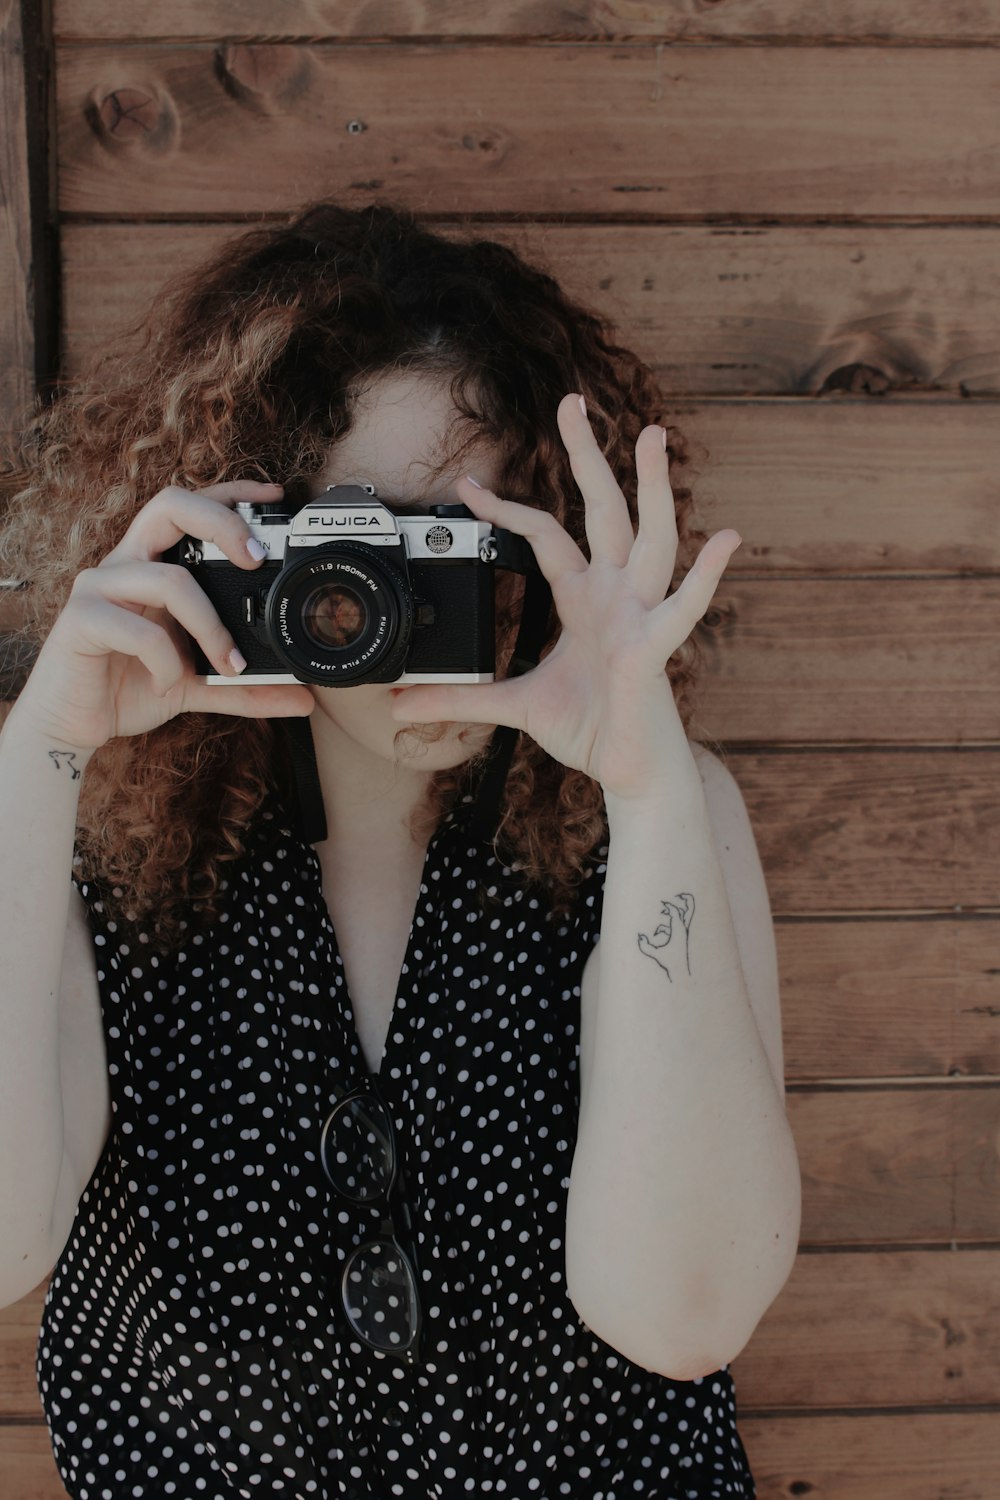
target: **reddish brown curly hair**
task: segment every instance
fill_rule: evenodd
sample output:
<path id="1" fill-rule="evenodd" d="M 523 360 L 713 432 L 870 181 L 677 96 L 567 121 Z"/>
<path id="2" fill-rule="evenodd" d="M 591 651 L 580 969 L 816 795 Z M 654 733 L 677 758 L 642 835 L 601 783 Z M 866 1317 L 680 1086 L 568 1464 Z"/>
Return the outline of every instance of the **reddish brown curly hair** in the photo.
<path id="1" fill-rule="evenodd" d="M 279 479 L 290 489 L 318 472 L 351 423 L 351 392 L 375 375 L 400 370 L 427 372 L 449 381 L 468 446 L 486 439 L 500 456 L 498 491 L 549 509 L 585 548 L 583 508 L 556 425 L 556 406 L 567 391 L 583 392 L 595 434 L 635 514 L 634 443 L 644 424 L 667 425 L 680 544 L 679 568 L 692 561 L 691 495 L 678 477 L 689 456 L 683 437 L 664 420 L 664 399 L 649 369 L 616 342 L 606 321 L 568 297 L 553 278 L 499 242 L 434 234 L 407 212 L 383 204 L 354 210 L 320 200 L 280 223 L 252 229 L 227 243 L 208 263 L 166 285 L 141 326 L 143 339 L 113 348 L 34 416 L 4 474 L 5 510 L 0 559 L 5 576 L 28 580 L 24 630 L 36 646 L 44 639 L 80 570 L 94 565 L 117 543 L 142 505 L 169 483 L 195 490 L 227 479 Z M 78 845 L 86 873 L 113 889 L 121 912 L 150 921 L 162 943 L 174 939 L 183 921 L 212 916 L 225 864 L 241 854 L 248 822 L 284 775 L 280 723 L 189 713 L 146 735 L 112 741 L 94 756 L 84 779 Z M 605 828 L 601 790 L 591 779 L 556 762 L 521 735 L 507 781 L 501 827 L 505 853 L 565 904 Z M 478 772 L 474 763 L 436 776 L 427 817 L 432 823 Z M 502 666 L 513 648 L 519 589 L 501 591 L 497 641 Z M 676 655 L 667 669 L 685 718 L 695 655 L 689 646 Z"/>

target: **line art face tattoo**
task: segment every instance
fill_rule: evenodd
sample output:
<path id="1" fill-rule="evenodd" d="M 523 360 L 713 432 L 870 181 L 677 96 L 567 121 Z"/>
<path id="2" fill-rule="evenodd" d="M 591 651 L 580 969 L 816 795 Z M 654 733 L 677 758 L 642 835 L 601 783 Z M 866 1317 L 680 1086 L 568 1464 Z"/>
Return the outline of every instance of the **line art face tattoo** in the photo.
<path id="1" fill-rule="evenodd" d="M 53 749 L 47 752 L 58 772 L 64 765 L 70 769 L 72 780 L 80 779 L 81 772 L 75 763 L 75 752 L 62 751 Z"/>
<path id="2" fill-rule="evenodd" d="M 671 970 L 683 961 L 689 976 L 691 974 L 689 940 L 690 929 L 695 909 L 695 900 L 691 893 L 678 893 L 672 901 L 661 902 L 661 911 L 665 920 L 658 925 L 652 936 L 639 932 L 638 945 L 641 952 L 655 961 L 667 975 L 668 981 L 673 982 Z"/>

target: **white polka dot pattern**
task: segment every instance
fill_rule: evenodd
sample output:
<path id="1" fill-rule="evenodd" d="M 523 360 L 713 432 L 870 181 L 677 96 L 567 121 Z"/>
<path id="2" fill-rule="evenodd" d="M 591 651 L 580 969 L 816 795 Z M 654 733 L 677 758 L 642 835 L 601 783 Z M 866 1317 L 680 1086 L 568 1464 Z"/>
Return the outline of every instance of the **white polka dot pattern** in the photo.
<path id="1" fill-rule="evenodd" d="M 121 1500 L 125 1497 L 460 1497 L 699 1500 L 756 1493 L 739 1436 L 729 1369 L 690 1383 L 671 1381 L 632 1365 L 582 1326 L 567 1296 L 563 1245 L 566 1199 L 578 1110 L 579 985 L 583 962 L 597 940 L 604 866 L 596 864 L 571 915 L 555 918 L 515 874 L 469 843 L 462 809 L 444 821 L 429 850 L 378 1083 L 394 1121 L 416 1233 L 424 1320 L 420 1366 L 412 1369 L 357 1342 L 345 1323 L 339 1273 L 351 1250 L 378 1229 L 377 1206 L 355 1207 L 332 1194 L 318 1160 L 321 1127 L 337 1095 L 366 1077 L 314 851 L 265 814 L 243 858 L 231 867 L 220 920 L 167 957 L 152 951 L 143 932 L 110 921 L 96 889 L 83 885 L 96 947 L 113 1101 L 113 1129 L 50 1285 L 38 1349 L 39 1384 L 61 1475 L 76 1500 Z"/>

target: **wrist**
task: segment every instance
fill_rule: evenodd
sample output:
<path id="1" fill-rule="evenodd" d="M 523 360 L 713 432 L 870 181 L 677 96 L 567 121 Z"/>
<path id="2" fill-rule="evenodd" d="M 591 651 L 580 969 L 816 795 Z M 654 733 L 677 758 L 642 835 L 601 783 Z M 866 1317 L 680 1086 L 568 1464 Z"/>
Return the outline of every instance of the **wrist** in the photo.
<path id="1" fill-rule="evenodd" d="M 46 755 L 54 752 L 58 755 L 74 757 L 74 765 L 81 773 L 94 753 L 94 747 L 79 745 L 53 732 L 50 727 L 38 721 L 32 713 L 30 707 L 19 699 L 11 708 L 3 725 L 2 736 L 4 743 L 12 750 L 15 746 L 22 752 Z"/>
<path id="2" fill-rule="evenodd" d="M 703 794 L 702 782 L 693 747 L 682 730 L 675 743 L 661 744 L 656 767 L 626 783 L 602 786 L 609 822 L 668 810 L 675 814 L 679 808 L 690 806 L 693 797 L 700 798 Z"/>

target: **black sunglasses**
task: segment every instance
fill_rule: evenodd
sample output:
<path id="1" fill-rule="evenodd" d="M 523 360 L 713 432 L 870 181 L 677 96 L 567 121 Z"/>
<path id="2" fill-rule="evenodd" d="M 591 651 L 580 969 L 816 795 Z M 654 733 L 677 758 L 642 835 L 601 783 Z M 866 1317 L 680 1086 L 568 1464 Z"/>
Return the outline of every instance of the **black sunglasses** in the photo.
<path id="1" fill-rule="evenodd" d="M 418 1363 L 422 1315 L 418 1289 L 419 1280 L 411 1218 L 403 1193 L 398 1151 L 390 1115 L 372 1085 L 362 1085 L 337 1102 L 324 1124 L 320 1144 L 320 1163 L 334 1191 L 349 1202 L 361 1205 L 383 1201 L 386 1209 L 378 1236 L 353 1250 L 344 1267 L 341 1287 L 344 1309 L 352 1331 L 370 1348 L 399 1357 L 410 1366 Z"/>

